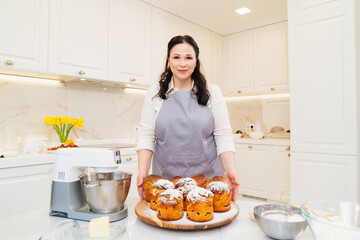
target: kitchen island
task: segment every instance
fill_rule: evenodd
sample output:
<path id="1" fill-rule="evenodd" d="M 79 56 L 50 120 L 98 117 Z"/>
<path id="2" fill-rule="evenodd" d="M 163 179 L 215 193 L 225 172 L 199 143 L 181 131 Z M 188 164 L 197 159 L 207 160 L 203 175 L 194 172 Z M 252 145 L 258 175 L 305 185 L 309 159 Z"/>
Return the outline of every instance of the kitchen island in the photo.
<path id="1" fill-rule="evenodd" d="M 271 239 L 264 234 L 258 227 L 255 222 L 251 221 L 249 217 L 249 210 L 255 206 L 264 203 L 259 201 L 237 200 L 240 211 L 238 216 L 229 224 L 216 228 L 204 230 L 193 231 L 189 231 L 162 229 L 143 222 L 136 215 L 134 209 L 139 199 L 128 199 L 126 202 L 128 206 L 129 213 L 127 218 L 116 222 L 111 223 L 111 225 L 123 225 L 126 229 L 122 239 L 135 239 L 139 240 L 148 238 L 159 240 L 205 239 L 228 240 L 232 239 L 245 240 L 258 240 Z M 8 216 L 0 219 L 0 239 L 9 240 L 38 240 L 43 234 L 52 229 L 59 223 L 68 219 L 49 216 L 49 207 L 44 207 Z M 313 240 L 313 235 L 308 227 L 305 232 L 296 240 Z M 88 222 L 83 221 L 79 221 L 81 225 L 88 225 Z M 26 195 L 23 200 L 26 201 Z"/>

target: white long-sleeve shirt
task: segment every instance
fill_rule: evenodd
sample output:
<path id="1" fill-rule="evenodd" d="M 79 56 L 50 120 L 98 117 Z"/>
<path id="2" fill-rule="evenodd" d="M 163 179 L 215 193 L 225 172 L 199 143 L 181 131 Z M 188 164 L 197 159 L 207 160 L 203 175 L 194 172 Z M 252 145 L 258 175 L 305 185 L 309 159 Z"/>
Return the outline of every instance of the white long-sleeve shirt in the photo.
<path id="1" fill-rule="evenodd" d="M 207 82 L 207 86 L 210 94 L 210 99 L 207 105 L 210 109 L 214 118 L 214 129 L 213 133 L 216 145 L 218 155 L 224 152 L 229 152 L 227 151 L 235 152 L 235 147 L 233 135 L 231 129 L 226 103 L 218 86 Z M 164 100 L 155 95 L 159 92 L 159 84 L 151 86 L 146 95 L 142 110 L 142 113 L 136 145 L 136 150 L 147 149 L 154 152 L 156 135 L 155 134 L 155 122 Z M 177 91 L 171 80 L 167 93 L 170 95 Z"/>

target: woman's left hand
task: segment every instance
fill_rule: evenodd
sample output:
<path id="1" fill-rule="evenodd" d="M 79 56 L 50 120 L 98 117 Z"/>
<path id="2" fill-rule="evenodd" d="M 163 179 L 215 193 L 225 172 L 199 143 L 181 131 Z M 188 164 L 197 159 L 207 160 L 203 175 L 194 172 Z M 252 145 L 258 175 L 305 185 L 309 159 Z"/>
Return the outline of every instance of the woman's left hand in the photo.
<path id="1" fill-rule="evenodd" d="M 231 200 L 235 202 L 236 200 L 237 195 L 239 190 L 239 185 L 240 185 L 236 171 L 225 172 L 225 177 L 230 183 L 231 191 L 232 193 Z"/>

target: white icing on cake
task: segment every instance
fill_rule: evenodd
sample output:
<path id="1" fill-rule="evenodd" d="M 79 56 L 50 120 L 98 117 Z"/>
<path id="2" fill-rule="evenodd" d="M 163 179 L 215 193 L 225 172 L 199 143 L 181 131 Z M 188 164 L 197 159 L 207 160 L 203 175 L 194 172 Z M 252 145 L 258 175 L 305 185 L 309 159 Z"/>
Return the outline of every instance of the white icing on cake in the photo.
<path id="1" fill-rule="evenodd" d="M 193 203 L 202 202 L 207 202 L 207 199 L 204 197 L 211 197 L 215 195 L 211 192 L 211 191 L 204 188 L 197 187 L 193 187 L 195 188 L 192 188 L 190 192 L 189 192 L 187 196 L 187 200 L 193 202 Z"/>
<path id="2" fill-rule="evenodd" d="M 164 191 L 159 194 L 159 197 L 167 197 L 171 200 L 176 199 L 181 199 L 183 196 L 181 192 L 179 190 L 175 189 L 168 189 Z"/>
<path id="3" fill-rule="evenodd" d="M 161 179 L 157 181 L 152 185 L 152 187 L 156 187 L 162 189 L 173 189 L 175 187 L 173 183 L 170 181 L 165 179 Z"/>
<path id="4" fill-rule="evenodd" d="M 231 190 L 230 186 L 226 183 L 219 181 L 215 181 L 210 183 L 206 186 L 206 190 L 207 189 L 213 192 L 217 192 L 222 193 L 224 191 L 226 191 L 228 194 Z"/>
<path id="5" fill-rule="evenodd" d="M 185 177 L 187 178 L 182 178 L 177 181 L 175 185 L 178 186 L 184 185 L 185 186 L 191 185 L 193 186 L 197 186 L 197 182 L 193 179 L 189 177 Z"/>
<path id="6" fill-rule="evenodd" d="M 185 185 L 178 188 L 178 190 L 183 194 L 188 194 L 194 187 L 198 187 L 195 185 Z"/>

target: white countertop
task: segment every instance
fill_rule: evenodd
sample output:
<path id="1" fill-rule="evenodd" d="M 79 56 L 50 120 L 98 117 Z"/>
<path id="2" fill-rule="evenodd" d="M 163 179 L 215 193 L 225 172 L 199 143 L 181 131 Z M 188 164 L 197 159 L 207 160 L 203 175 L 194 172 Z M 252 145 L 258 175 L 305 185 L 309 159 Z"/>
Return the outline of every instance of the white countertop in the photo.
<path id="1" fill-rule="evenodd" d="M 227 240 L 231 239 L 246 240 L 260 240 L 271 239 L 264 234 L 258 227 L 255 222 L 251 221 L 249 217 L 249 210 L 255 206 L 263 203 L 262 202 L 243 200 L 236 200 L 240 210 L 238 217 L 234 219 L 231 223 L 221 227 L 206 230 L 188 231 L 164 229 L 147 224 L 140 220 L 136 215 L 134 209 L 138 199 L 127 199 L 129 213 L 128 217 L 123 220 L 111 223 L 111 225 L 123 225 L 126 229 L 123 239 L 138 239 L 136 240 L 149 239 L 165 240 L 202 239 Z M 0 239 L 23 240 L 32 240 L 39 239 L 41 235 L 52 229 L 57 224 L 67 219 L 65 218 L 55 217 L 49 216 L 49 208 L 45 207 L 5 217 L 0 219 Z M 295 240 L 312 240 L 313 238 L 310 230 L 308 227 L 305 232 Z M 81 225 L 87 225 L 89 222 L 79 221 Z"/>
<path id="2" fill-rule="evenodd" d="M 4 158 L 0 158 L 0 168 L 9 168 L 13 167 L 26 166 L 44 164 L 49 164 L 54 163 L 55 159 L 55 154 L 44 151 L 44 152 L 37 154 L 23 154 L 21 153 L 13 157 Z M 115 139 L 93 140 L 82 140 L 78 143 L 80 147 L 105 147 L 112 146 L 120 148 L 127 148 L 132 147 L 133 149 L 135 143 L 135 139 L 131 138 L 126 139 Z"/>
<path id="3" fill-rule="evenodd" d="M 270 145 L 289 146 L 290 144 L 290 139 L 282 138 L 264 138 L 260 139 L 244 138 L 240 137 L 240 135 L 236 134 L 234 134 L 234 139 L 236 144 L 253 144 Z"/>

